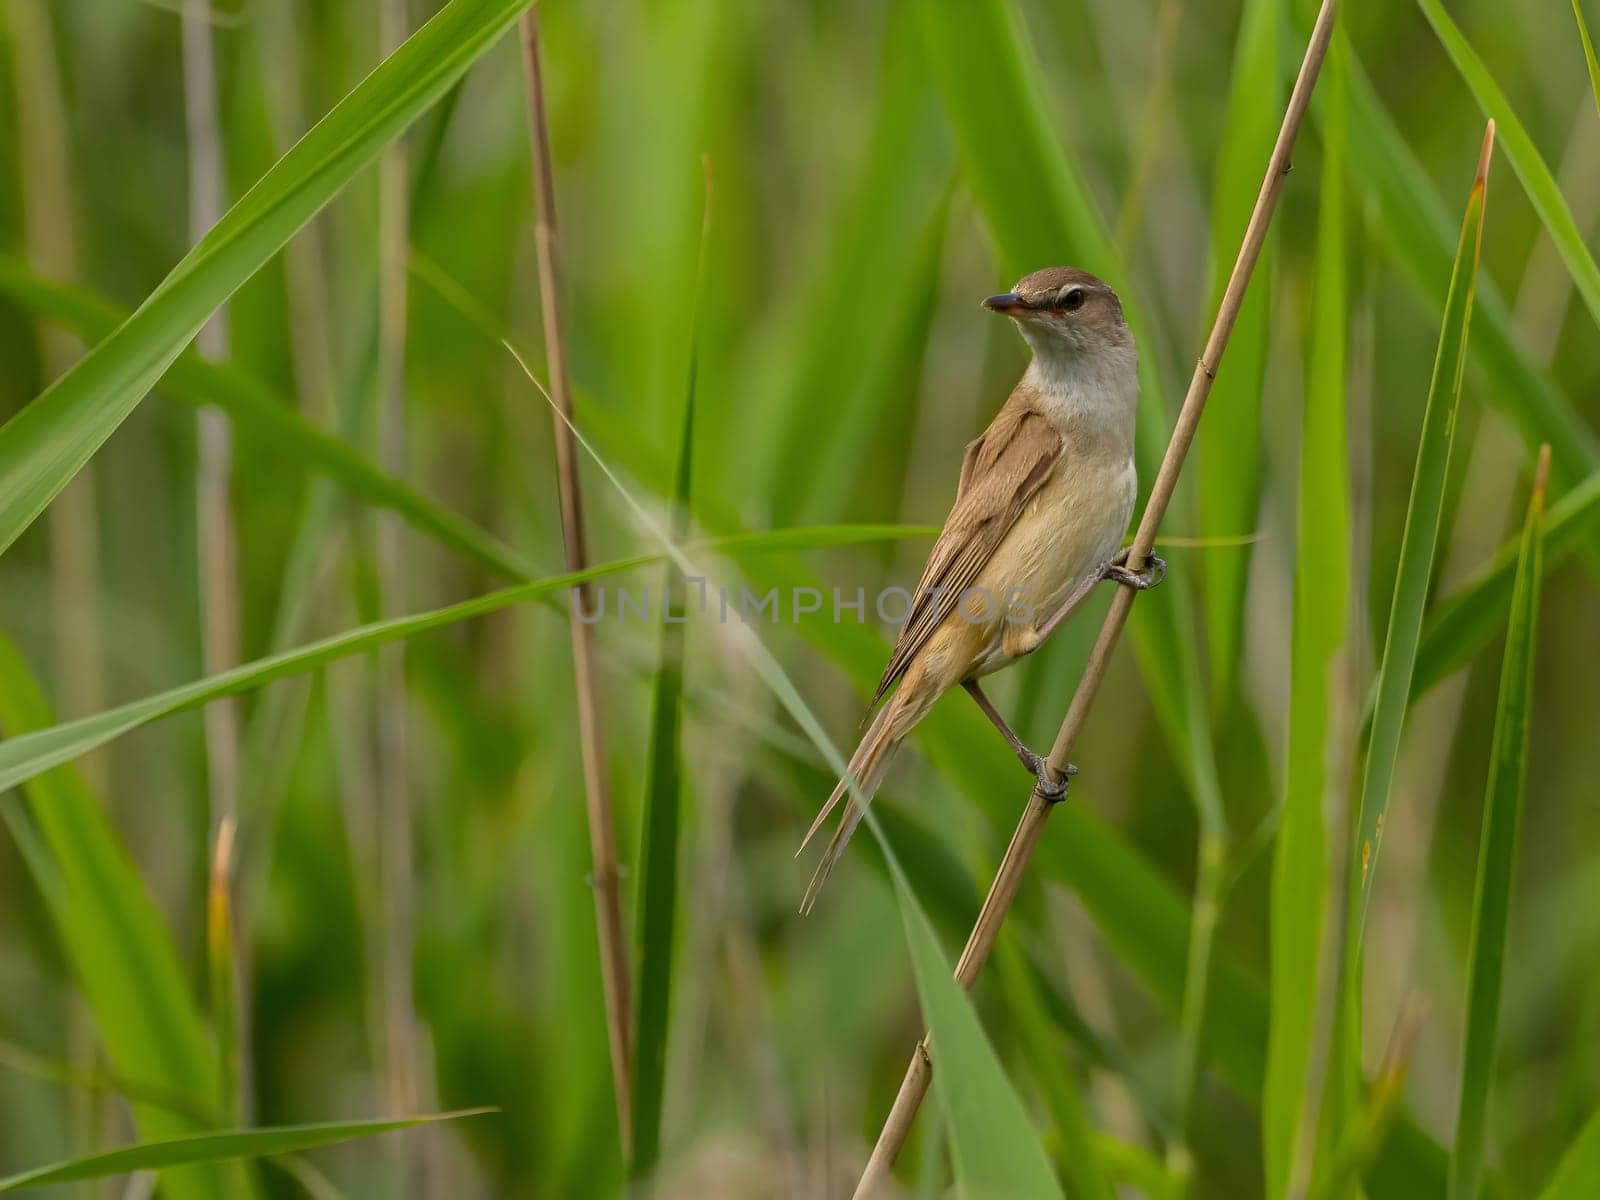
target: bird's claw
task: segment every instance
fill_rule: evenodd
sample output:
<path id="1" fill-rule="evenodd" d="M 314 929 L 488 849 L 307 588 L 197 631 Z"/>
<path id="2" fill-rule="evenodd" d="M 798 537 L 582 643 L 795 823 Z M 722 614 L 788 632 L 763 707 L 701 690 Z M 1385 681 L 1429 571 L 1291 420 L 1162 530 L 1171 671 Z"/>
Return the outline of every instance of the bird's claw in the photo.
<path id="1" fill-rule="evenodd" d="M 1060 780 L 1055 779 L 1045 758 L 1031 751 L 1024 749 L 1018 752 L 1019 761 L 1035 776 L 1036 782 L 1035 790 L 1046 803 L 1057 803 L 1068 795 L 1071 777 L 1078 773 L 1078 768 L 1072 764 L 1067 764 Z"/>
<path id="2" fill-rule="evenodd" d="M 1117 558 L 1106 564 L 1102 571 L 1102 577 L 1139 591 L 1147 590 L 1157 586 L 1165 580 L 1168 566 L 1162 558 L 1152 555 L 1148 557 L 1144 570 L 1136 572 L 1128 569 L 1125 564 L 1129 553 L 1125 549 Z"/>

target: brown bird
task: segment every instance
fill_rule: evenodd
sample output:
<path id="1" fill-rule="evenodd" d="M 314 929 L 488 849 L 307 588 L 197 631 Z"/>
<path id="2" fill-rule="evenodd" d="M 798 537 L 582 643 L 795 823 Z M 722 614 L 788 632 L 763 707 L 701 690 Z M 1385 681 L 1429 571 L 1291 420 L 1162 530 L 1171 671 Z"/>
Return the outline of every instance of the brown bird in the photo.
<path id="1" fill-rule="evenodd" d="M 1039 270 L 1019 280 L 1011 292 L 987 297 L 982 306 L 1012 318 L 1034 354 L 1031 364 L 987 429 L 966 450 L 954 503 L 929 558 L 872 703 L 875 707 L 898 681 L 898 687 L 872 721 L 849 763 L 849 776 L 839 782 L 802 842 L 802 851 L 854 780 L 861 795 L 869 801 L 881 784 L 895 750 L 943 692 L 959 684 L 967 690 L 1033 774 L 1041 797 L 1057 801 L 1066 795 L 1068 779 L 1055 780 L 1043 757 L 1025 746 L 982 692 L 978 679 L 1031 653 L 1068 617 L 1098 580 L 1111 579 L 1142 590 L 1162 581 L 1166 565 L 1153 557 L 1144 572 L 1131 572 L 1118 552 L 1135 503 L 1134 429 L 1138 389 L 1137 352 L 1117 295 L 1103 281 L 1080 269 L 1061 267 Z M 806 892 L 800 911 L 807 912 L 862 816 L 852 797 Z"/>

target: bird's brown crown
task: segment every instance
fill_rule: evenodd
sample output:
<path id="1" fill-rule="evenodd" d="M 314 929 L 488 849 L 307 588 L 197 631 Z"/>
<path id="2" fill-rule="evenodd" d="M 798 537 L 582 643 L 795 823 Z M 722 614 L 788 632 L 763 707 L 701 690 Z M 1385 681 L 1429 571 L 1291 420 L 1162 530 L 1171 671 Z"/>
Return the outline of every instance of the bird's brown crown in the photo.
<path id="1" fill-rule="evenodd" d="M 1106 283 L 1093 274 L 1075 267 L 1062 266 L 1041 269 L 1026 275 L 1016 283 L 1011 291 L 1029 307 L 1048 308 L 1073 286 L 1108 296 L 1120 312 L 1120 305 L 1114 292 Z"/>

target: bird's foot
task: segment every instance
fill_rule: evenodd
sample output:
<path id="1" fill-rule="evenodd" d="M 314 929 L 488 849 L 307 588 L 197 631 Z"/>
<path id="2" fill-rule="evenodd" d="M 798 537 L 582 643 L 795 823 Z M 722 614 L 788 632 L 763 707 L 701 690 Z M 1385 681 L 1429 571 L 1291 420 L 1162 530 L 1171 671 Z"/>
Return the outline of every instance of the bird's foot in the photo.
<path id="1" fill-rule="evenodd" d="M 1060 780 L 1056 780 L 1045 758 L 1025 748 L 1018 751 L 1018 758 L 1036 778 L 1036 790 L 1042 799 L 1051 804 L 1064 800 L 1068 793 L 1071 777 L 1078 773 L 1078 768 L 1072 764 L 1067 765 Z"/>
<path id="2" fill-rule="evenodd" d="M 1163 558 L 1152 555 L 1148 557 L 1144 569 L 1135 573 L 1126 566 L 1129 551 L 1125 549 L 1102 568 L 1102 577 L 1139 591 L 1147 590 L 1159 585 L 1166 578 L 1167 566 Z"/>

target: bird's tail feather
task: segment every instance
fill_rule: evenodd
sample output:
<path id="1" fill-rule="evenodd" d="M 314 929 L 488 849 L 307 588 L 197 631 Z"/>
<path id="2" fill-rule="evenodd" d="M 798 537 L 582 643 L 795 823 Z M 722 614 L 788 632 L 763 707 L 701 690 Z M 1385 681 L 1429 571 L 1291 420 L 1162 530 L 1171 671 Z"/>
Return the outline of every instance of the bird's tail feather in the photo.
<path id="1" fill-rule="evenodd" d="M 878 713 L 850 759 L 848 775 L 841 779 L 813 823 L 801 845 L 802 851 L 840 800 L 845 798 L 852 778 L 865 801 L 869 802 L 880 786 L 904 734 L 899 728 L 897 696 Z M 800 910 L 802 914 L 810 911 L 822 886 L 862 818 L 863 810 L 852 795 L 846 803 L 839 827 L 827 847 L 806 891 Z"/>

